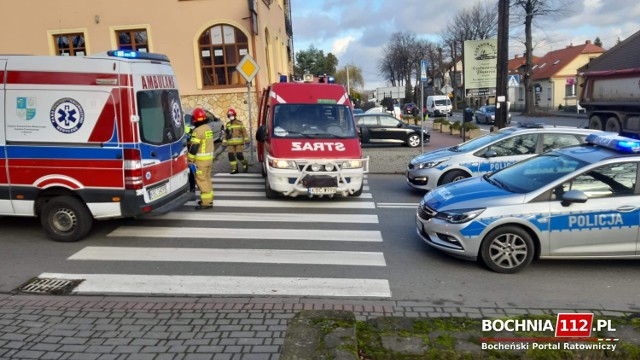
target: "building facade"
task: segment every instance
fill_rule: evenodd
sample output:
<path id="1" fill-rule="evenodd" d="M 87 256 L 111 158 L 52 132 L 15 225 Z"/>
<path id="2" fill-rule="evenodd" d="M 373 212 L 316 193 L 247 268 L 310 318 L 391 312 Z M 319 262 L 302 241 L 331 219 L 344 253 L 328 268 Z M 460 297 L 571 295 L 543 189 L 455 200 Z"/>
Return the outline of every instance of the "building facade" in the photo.
<path id="1" fill-rule="evenodd" d="M 63 56 L 80 56 L 96 54 L 115 49 L 122 49 L 167 54 L 176 73 L 184 107 L 189 108 L 200 106 L 223 118 L 228 108 L 234 107 L 243 121 L 256 120 L 259 97 L 262 89 L 270 83 L 278 81 L 281 75 L 293 75 L 293 47 L 290 0 L 90 0 L 4 0 L 3 5 L 3 20 L 0 24 L 0 29 L 5 35 L 0 46 L 0 53 Z M 249 89 L 247 83 L 235 68 L 246 54 L 253 58 L 260 68 Z"/>

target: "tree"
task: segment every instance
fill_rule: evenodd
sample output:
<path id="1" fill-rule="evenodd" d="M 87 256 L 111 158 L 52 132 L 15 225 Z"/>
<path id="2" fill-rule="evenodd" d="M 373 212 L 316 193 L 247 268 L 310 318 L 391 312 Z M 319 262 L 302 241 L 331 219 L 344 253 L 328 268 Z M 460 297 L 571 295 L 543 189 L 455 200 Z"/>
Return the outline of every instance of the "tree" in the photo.
<path id="1" fill-rule="evenodd" d="M 565 14 L 567 8 L 562 0 L 511 0 L 514 8 L 519 16 L 524 18 L 525 32 L 525 71 L 524 75 L 525 97 L 525 113 L 531 115 L 535 113 L 534 104 L 534 92 L 532 79 L 533 71 L 533 46 L 532 29 L 535 19 L 546 16 L 561 16 Z"/>
<path id="2" fill-rule="evenodd" d="M 362 73 L 362 69 L 356 65 L 352 64 L 348 64 L 343 68 L 338 69 L 335 74 L 335 81 L 336 83 L 345 85 L 350 91 L 349 95 L 355 98 L 361 98 L 360 94 L 364 87 L 364 79 Z"/>
<path id="3" fill-rule="evenodd" d="M 603 47 L 603 44 L 600 38 L 599 37 L 596 37 L 595 41 L 594 39 L 594 45 L 601 47 Z"/>
<path id="4" fill-rule="evenodd" d="M 329 75 L 333 76 L 336 72 L 336 68 L 338 64 L 338 60 L 335 55 L 329 53 L 325 56 L 323 51 L 316 48 L 311 44 L 308 49 L 300 51 L 296 53 L 296 63 L 294 67 L 294 75 L 300 79 L 306 73 L 310 73 L 314 75 Z"/>

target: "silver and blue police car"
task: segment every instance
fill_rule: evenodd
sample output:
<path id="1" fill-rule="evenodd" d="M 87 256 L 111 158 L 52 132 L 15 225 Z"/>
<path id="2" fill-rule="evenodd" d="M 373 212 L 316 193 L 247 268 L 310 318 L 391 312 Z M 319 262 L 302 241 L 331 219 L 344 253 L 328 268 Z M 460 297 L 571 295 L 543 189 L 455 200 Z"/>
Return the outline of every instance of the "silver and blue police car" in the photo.
<path id="1" fill-rule="evenodd" d="M 536 258 L 586 258 L 590 259 L 617 258 L 621 259 L 640 258 L 639 226 L 640 220 L 640 141 L 619 136 L 611 132 L 589 135 L 584 144 L 563 148 L 542 154 L 493 173 L 459 181 L 441 186 L 426 194 L 418 206 L 416 219 L 417 232 L 426 243 L 451 255 L 482 262 L 490 269 L 502 273 L 515 273 L 526 267 Z"/>
<path id="2" fill-rule="evenodd" d="M 554 127 L 536 123 L 523 123 L 516 126 L 502 129 L 477 138 L 456 146 L 425 153 L 413 158 L 408 165 L 406 172 L 407 183 L 413 188 L 425 190 L 430 190 L 440 185 L 470 177 L 495 171 L 538 154 L 562 147 L 583 143 L 588 135 L 598 131 L 571 127 Z"/>

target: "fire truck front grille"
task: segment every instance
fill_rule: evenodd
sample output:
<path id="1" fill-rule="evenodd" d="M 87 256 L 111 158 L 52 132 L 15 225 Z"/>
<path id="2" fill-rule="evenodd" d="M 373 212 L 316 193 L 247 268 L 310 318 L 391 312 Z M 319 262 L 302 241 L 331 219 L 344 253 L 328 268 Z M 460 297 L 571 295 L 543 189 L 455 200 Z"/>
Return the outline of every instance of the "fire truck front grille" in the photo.
<path id="1" fill-rule="evenodd" d="M 338 166 L 334 164 L 313 164 L 309 165 L 305 164 L 299 164 L 298 167 L 300 171 L 306 170 L 308 172 L 316 172 L 320 173 L 325 172 L 331 172 L 338 171 L 340 170 L 339 166 Z"/>

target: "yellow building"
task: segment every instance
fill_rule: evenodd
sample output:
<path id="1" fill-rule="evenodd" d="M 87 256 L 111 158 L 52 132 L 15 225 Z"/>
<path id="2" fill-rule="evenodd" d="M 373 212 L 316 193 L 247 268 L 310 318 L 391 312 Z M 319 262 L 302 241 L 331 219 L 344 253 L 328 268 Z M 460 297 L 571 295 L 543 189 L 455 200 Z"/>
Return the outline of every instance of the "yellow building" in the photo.
<path id="1" fill-rule="evenodd" d="M 249 54 L 256 62 L 260 69 L 251 85 L 252 120 L 256 120 L 260 90 L 270 83 L 278 81 L 280 75 L 293 75 L 293 43 L 289 0 L 45 0 L 3 0 L 2 9 L 3 19 L 0 23 L 0 32 L 4 34 L 0 49 L 0 53 L 63 56 L 79 56 L 96 54 L 115 49 L 128 49 L 166 54 L 170 59 L 177 77 L 185 108 L 203 107 L 224 119 L 228 107 L 234 107 L 243 121 L 248 120 L 247 84 L 235 68 L 245 54 Z"/>

